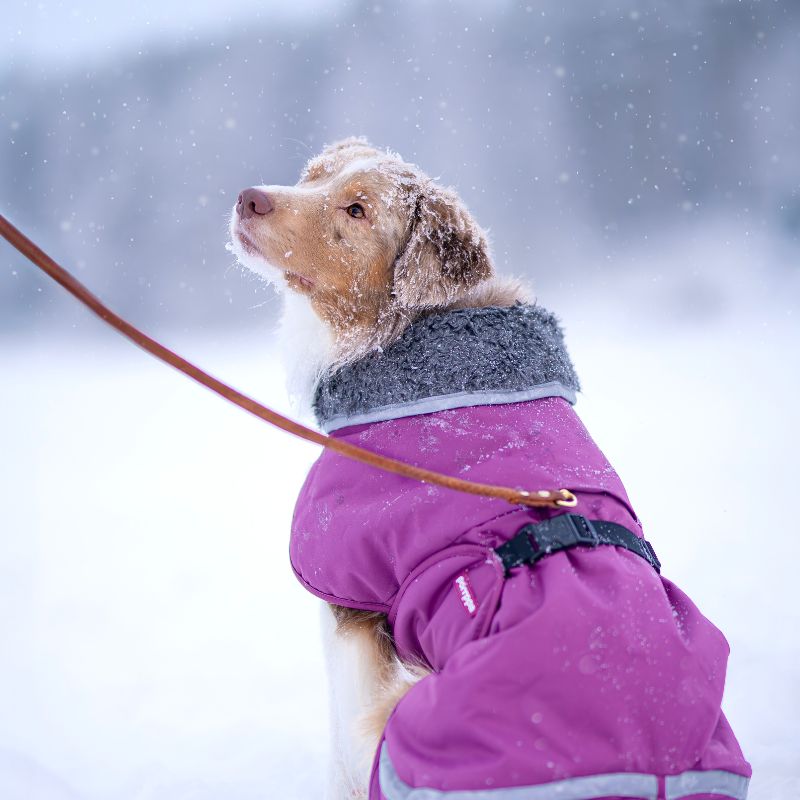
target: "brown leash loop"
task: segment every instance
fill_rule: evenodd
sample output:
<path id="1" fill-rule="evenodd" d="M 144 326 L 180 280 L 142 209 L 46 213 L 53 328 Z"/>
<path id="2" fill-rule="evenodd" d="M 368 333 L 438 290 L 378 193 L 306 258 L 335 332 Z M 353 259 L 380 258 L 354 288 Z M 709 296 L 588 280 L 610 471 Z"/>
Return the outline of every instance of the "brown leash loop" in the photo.
<path id="1" fill-rule="evenodd" d="M 471 494 L 502 499 L 512 504 L 539 507 L 573 507 L 577 503 L 575 496 L 567 489 L 528 491 L 464 480 L 396 460 L 317 432 L 275 412 L 215 378 L 145 334 L 111 310 L 70 273 L 58 264 L 0 214 L 0 231 L 5 239 L 27 258 L 103 320 L 141 348 L 242 409 L 267 422 L 298 437 L 332 450 L 346 457 L 380 469 L 419 481 Z"/>

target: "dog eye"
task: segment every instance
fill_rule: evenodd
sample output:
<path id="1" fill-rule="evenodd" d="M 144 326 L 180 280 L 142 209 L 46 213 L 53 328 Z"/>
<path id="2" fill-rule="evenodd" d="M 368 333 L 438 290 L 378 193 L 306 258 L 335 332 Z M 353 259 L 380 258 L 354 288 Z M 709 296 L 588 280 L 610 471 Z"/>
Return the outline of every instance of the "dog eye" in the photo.
<path id="1" fill-rule="evenodd" d="M 362 205 L 358 203 L 354 203 L 346 208 L 347 213 L 354 218 L 365 218 L 365 213 L 364 209 Z"/>

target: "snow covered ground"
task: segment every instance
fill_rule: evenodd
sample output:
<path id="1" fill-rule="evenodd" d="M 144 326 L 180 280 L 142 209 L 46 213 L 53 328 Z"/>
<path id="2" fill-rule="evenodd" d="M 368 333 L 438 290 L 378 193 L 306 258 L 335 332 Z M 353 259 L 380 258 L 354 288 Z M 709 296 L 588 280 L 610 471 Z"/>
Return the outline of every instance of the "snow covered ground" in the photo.
<path id="1" fill-rule="evenodd" d="M 325 687 L 317 635 L 317 603 L 294 583 L 287 560 L 287 533 L 295 494 L 317 450 L 246 416 L 109 333 L 93 337 L 63 330 L 45 335 L 0 340 L 0 797 L 39 800 L 192 800 L 270 798 L 304 800 L 321 795 L 326 726 Z M 725 708 L 755 769 L 752 800 L 791 800 L 800 796 L 800 605 L 797 598 L 800 528 L 793 512 L 800 447 L 797 403 L 800 324 L 786 301 L 741 291 L 718 313 L 698 319 L 661 319 L 644 304 L 622 314 L 620 295 L 582 290 L 559 308 L 585 390 L 577 409 L 623 477 L 665 570 L 727 634 L 732 648 Z M 215 339 L 169 338 L 176 349 L 267 403 L 287 410 L 282 375 L 266 332 Z"/>

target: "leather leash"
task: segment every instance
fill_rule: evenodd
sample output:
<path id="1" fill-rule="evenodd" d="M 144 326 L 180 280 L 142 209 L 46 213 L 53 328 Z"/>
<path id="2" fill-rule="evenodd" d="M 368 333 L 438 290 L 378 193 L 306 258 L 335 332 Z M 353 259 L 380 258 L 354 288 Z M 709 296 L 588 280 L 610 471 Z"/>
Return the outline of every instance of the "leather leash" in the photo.
<path id="1" fill-rule="evenodd" d="M 318 432 L 277 413 L 210 375 L 141 331 L 111 310 L 70 273 L 58 264 L 0 214 L 0 232 L 10 244 L 104 321 L 141 348 L 237 406 L 259 418 L 293 435 L 334 451 L 346 457 L 382 470 L 423 482 L 475 495 L 502 499 L 514 505 L 538 507 L 574 507 L 578 501 L 568 489 L 529 491 L 459 479 L 388 457 Z"/>

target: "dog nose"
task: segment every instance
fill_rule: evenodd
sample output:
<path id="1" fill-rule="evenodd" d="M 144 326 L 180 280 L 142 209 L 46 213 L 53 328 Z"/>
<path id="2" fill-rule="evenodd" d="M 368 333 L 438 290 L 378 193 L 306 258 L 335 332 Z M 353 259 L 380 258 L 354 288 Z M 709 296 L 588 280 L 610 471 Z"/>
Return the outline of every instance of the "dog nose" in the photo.
<path id="1" fill-rule="evenodd" d="M 239 216 L 245 219 L 251 218 L 255 215 L 264 216 L 274 209 L 273 205 L 268 195 L 264 192 L 255 188 L 249 188 L 244 190 L 239 194 L 236 206 L 236 210 Z"/>

